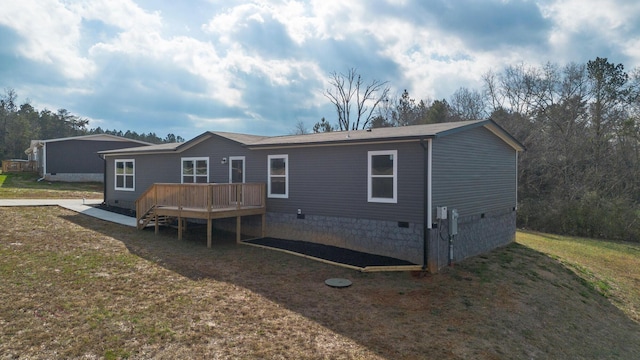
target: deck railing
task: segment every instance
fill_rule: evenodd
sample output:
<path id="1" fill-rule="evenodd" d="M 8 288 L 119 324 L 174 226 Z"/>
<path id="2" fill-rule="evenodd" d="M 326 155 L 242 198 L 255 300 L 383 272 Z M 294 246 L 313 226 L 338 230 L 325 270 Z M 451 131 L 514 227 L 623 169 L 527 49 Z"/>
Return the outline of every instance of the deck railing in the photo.
<path id="1" fill-rule="evenodd" d="M 35 161 L 17 160 L 2 160 L 2 173 L 13 172 L 35 172 L 37 166 Z"/>
<path id="2" fill-rule="evenodd" d="M 206 184 L 186 184 L 156 183 L 147 189 L 136 201 L 136 212 L 138 221 L 156 207 L 175 207 L 179 209 L 199 209 L 211 212 L 221 209 L 239 209 L 261 207 L 266 207 L 266 197 L 265 184 L 261 183 Z"/>

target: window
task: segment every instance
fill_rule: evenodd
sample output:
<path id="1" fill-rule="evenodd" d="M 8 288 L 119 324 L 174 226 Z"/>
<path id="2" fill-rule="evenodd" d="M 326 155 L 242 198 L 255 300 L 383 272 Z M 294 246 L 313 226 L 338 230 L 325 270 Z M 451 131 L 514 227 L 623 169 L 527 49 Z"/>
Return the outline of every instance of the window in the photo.
<path id="1" fill-rule="evenodd" d="M 123 160 L 115 160 L 115 190 L 134 191 L 135 189 L 135 160 L 131 159 L 125 159 Z"/>
<path id="2" fill-rule="evenodd" d="M 208 174 L 208 167 L 209 159 L 205 157 L 206 158 L 182 158 L 182 183 L 208 183 L 209 179 Z"/>
<path id="3" fill-rule="evenodd" d="M 268 155 L 268 197 L 273 198 L 288 198 L 288 169 L 287 165 L 288 161 L 288 155 Z"/>
<path id="4" fill-rule="evenodd" d="M 368 151 L 368 202 L 397 203 L 397 150 L 391 150 L 387 151 Z"/>

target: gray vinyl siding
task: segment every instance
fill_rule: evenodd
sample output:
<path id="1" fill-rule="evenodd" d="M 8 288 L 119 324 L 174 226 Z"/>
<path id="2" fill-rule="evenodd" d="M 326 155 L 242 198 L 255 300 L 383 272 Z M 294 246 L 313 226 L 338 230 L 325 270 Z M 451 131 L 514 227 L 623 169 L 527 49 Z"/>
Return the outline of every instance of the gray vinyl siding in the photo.
<path id="1" fill-rule="evenodd" d="M 180 183 L 180 173 L 175 164 L 179 162 L 179 158 L 173 154 L 163 154 L 162 156 L 156 155 L 141 155 L 133 156 L 127 155 L 107 157 L 107 172 L 105 186 L 108 204 L 131 209 L 135 209 L 135 200 L 148 188 L 155 183 Z M 135 176 L 135 191 L 116 190 L 114 185 L 115 179 L 115 160 L 127 160 L 132 158 L 135 162 L 134 172 Z"/>
<path id="2" fill-rule="evenodd" d="M 258 165 L 256 159 L 249 159 L 250 151 L 239 144 L 226 139 L 216 136 L 192 147 L 180 153 L 172 153 L 136 155 L 111 155 L 107 157 L 107 168 L 106 185 L 108 204 L 133 209 L 135 205 L 135 200 L 151 186 L 155 183 L 181 183 L 181 159 L 188 157 L 209 157 L 209 183 L 227 183 L 229 179 L 229 163 L 222 164 L 222 158 L 228 158 L 232 156 L 246 156 L 246 182 L 264 182 L 264 180 L 251 175 L 254 171 L 249 169 L 249 163 Z M 135 191 L 115 190 L 114 181 L 115 160 L 135 159 Z"/>
<path id="3" fill-rule="evenodd" d="M 151 185 L 159 182 L 180 183 L 181 157 L 209 157 L 209 182 L 225 183 L 229 181 L 229 156 L 245 156 L 245 182 L 267 183 L 268 155 L 288 155 L 289 179 L 289 196 L 285 199 L 267 198 L 267 211 L 272 212 L 296 214 L 298 208 L 306 215 L 315 215 L 419 223 L 423 223 L 423 191 L 424 151 L 418 142 L 339 146 L 309 147 L 266 150 L 250 150 L 233 141 L 215 136 L 178 154 L 127 155 L 109 156 L 107 166 L 107 198 L 110 205 L 116 205 L 113 200 L 118 200 L 118 206 L 133 208 L 136 199 Z M 397 204 L 367 202 L 367 176 L 368 152 L 376 150 L 398 150 L 398 183 Z M 114 190 L 114 160 L 135 159 L 135 191 Z M 227 158 L 227 164 L 222 164 L 222 158 Z"/>
<path id="4" fill-rule="evenodd" d="M 180 175 L 181 169 L 180 158 L 187 157 L 209 157 L 209 182 L 214 183 L 229 183 L 229 158 L 233 156 L 245 156 L 245 182 L 264 182 L 263 178 L 255 177 L 255 166 L 258 162 L 250 158 L 252 154 L 250 150 L 238 143 L 215 135 L 213 137 L 198 144 L 179 154 L 176 170 Z M 227 159 L 226 163 L 222 163 L 223 158 Z M 248 165 L 250 161 L 251 167 Z M 179 178 L 176 182 L 180 182 Z"/>
<path id="5" fill-rule="evenodd" d="M 229 182 L 229 157 L 234 156 L 245 156 L 245 182 L 267 183 L 267 155 L 288 155 L 289 191 L 287 199 L 267 198 L 267 211 L 277 213 L 296 214 L 298 209 L 307 216 L 320 216 L 423 223 L 424 214 L 423 201 L 425 152 L 418 141 L 375 144 L 300 147 L 252 150 L 226 138 L 214 136 L 179 153 L 144 155 L 108 155 L 107 196 L 108 202 L 113 205 L 113 200 L 120 200 L 119 206 L 132 207 L 135 201 L 148 187 L 157 182 L 181 183 L 181 157 L 209 157 L 209 182 L 224 183 Z M 459 210 L 461 216 L 514 208 L 516 201 L 515 150 L 485 128 L 480 127 L 433 139 L 432 186 L 433 206 L 445 205 Z M 398 174 L 397 204 L 367 202 L 367 180 L 368 151 L 397 150 Z M 135 191 L 114 191 L 114 159 L 135 159 Z M 227 162 L 222 165 L 222 158 L 227 158 Z"/>
<path id="6" fill-rule="evenodd" d="M 91 173 L 103 173 L 104 169 L 104 165 L 103 160 L 97 155 L 97 151 L 121 149 L 140 145 L 139 143 L 119 141 L 67 140 L 65 141 L 46 142 L 46 170 L 48 174 L 59 173 L 86 174 Z"/>
<path id="7" fill-rule="evenodd" d="M 492 211 L 508 210 L 516 206 L 516 151 L 484 127 L 468 130 L 433 140 L 433 150 L 432 187 L 433 207 L 440 206 L 446 206 L 450 208 L 456 208 L 461 216 L 476 215 Z"/>
<path id="8" fill-rule="evenodd" d="M 414 142 L 360 145 L 333 146 L 262 150 L 258 152 L 263 163 L 261 170 L 265 182 L 267 175 L 267 155 L 288 155 L 289 179 L 289 195 L 287 199 L 267 198 L 267 211 L 295 214 L 299 208 L 306 215 L 315 215 L 419 223 L 423 221 L 423 186 L 424 152 L 418 141 Z M 398 150 L 398 184 L 397 203 L 393 204 L 368 202 L 367 191 L 368 177 L 368 152 L 377 150 Z"/>

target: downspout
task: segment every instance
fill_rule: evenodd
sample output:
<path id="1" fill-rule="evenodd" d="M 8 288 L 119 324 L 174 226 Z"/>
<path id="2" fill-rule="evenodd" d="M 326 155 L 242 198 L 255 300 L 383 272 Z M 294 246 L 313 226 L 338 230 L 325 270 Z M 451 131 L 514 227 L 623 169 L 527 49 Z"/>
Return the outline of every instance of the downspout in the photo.
<path id="1" fill-rule="evenodd" d="M 97 155 L 103 160 L 103 204 L 106 205 L 107 193 L 107 167 L 106 156 L 104 156 L 100 154 Z"/>
<path id="2" fill-rule="evenodd" d="M 36 180 L 39 182 L 45 179 L 46 177 L 46 173 L 47 169 L 46 164 L 47 157 L 46 150 L 46 142 L 42 142 L 42 150 L 43 148 L 42 155 L 42 167 L 43 171 L 42 173 L 42 177 Z"/>
<path id="3" fill-rule="evenodd" d="M 423 262 L 422 269 L 423 271 L 427 270 L 429 254 L 429 245 L 431 242 L 431 230 L 432 226 L 431 221 L 432 217 L 431 212 L 431 155 L 432 146 L 431 139 L 426 139 L 427 142 L 427 146 L 424 145 L 425 140 L 423 137 L 420 141 L 420 145 L 422 146 L 424 155 L 423 178 L 424 179 L 423 198 L 423 212 L 424 216 L 423 223 Z"/>

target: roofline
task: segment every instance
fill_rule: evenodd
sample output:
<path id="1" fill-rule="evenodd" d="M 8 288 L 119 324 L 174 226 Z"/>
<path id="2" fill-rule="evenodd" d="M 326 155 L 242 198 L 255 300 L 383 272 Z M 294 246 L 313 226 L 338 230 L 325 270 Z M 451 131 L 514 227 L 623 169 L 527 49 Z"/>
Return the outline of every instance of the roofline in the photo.
<path id="1" fill-rule="evenodd" d="M 378 137 L 359 139 L 349 137 L 348 131 L 344 138 L 338 139 L 314 142 L 306 141 L 295 143 L 269 143 L 265 144 L 255 143 L 246 143 L 211 131 L 207 131 L 186 142 L 182 143 L 171 149 L 166 149 L 131 151 L 129 149 L 109 150 L 98 153 L 104 156 L 114 156 L 139 155 L 180 153 L 215 136 L 238 143 L 242 146 L 251 150 L 265 150 L 335 146 L 343 146 L 363 144 L 378 144 L 408 142 L 418 141 L 443 137 L 479 127 L 484 127 L 502 140 L 515 150 L 520 151 L 525 150 L 525 146 L 512 136 L 492 119 L 488 119 L 470 123 L 432 134 L 425 134 L 407 135 L 388 137 Z"/>
<path id="2" fill-rule="evenodd" d="M 526 151 L 526 147 L 519 141 L 515 138 L 508 132 L 494 121 L 491 119 L 489 119 L 487 124 L 484 125 L 487 129 L 504 141 L 512 147 L 517 151 Z"/>
<path id="3" fill-rule="evenodd" d="M 121 140 L 125 140 L 129 142 L 133 142 L 138 143 L 144 145 L 154 145 L 148 142 L 128 138 L 109 134 L 91 134 L 89 135 L 84 135 L 68 137 L 51 139 L 43 140 L 36 140 L 39 144 L 43 143 L 56 142 L 70 140 L 80 140 L 89 138 L 100 137 L 108 137 Z"/>
<path id="4" fill-rule="evenodd" d="M 186 150 L 210 138 L 214 135 L 211 131 L 207 131 L 203 133 L 190 140 L 180 144 L 174 150 L 174 152 L 181 152 Z"/>
<path id="5" fill-rule="evenodd" d="M 327 141 L 271 144 L 247 144 L 246 147 L 250 149 L 268 149 L 291 148 L 310 147 L 333 146 L 341 146 L 361 144 L 395 143 L 400 142 L 407 142 L 432 138 L 439 138 L 455 134 L 459 132 L 468 130 L 479 127 L 484 127 L 517 151 L 522 151 L 526 149 L 525 146 L 512 136 L 492 119 L 489 119 L 446 130 L 433 134 L 374 138 L 364 139 L 353 139 L 349 141 L 348 134 L 344 139 Z"/>
<path id="6" fill-rule="evenodd" d="M 251 150 L 255 149 L 263 150 L 291 148 L 325 147 L 332 146 L 348 146 L 366 144 L 381 144 L 390 143 L 413 142 L 420 141 L 421 139 L 434 138 L 434 136 L 428 135 L 419 136 L 388 138 L 360 139 L 355 139 L 352 141 L 348 142 L 344 140 L 340 140 L 321 142 L 298 143 L 294 144 L 278 144 L 256 145 L 246 145 L 247 148 Z"/>
<path id="7" fill-rule="evenodd" d="M 140 151 L 136 152 L 126 151 L 128 149 L 119 149 L 115 150 L 109 150 L 96 152 L 100 155 L 105 157 L 112 156 L 124 156 L 141 155 L 158 154 L 167 153 L 165 154 L 176 153 L 175 149 L 168 149 L 150 150 Z"/>

